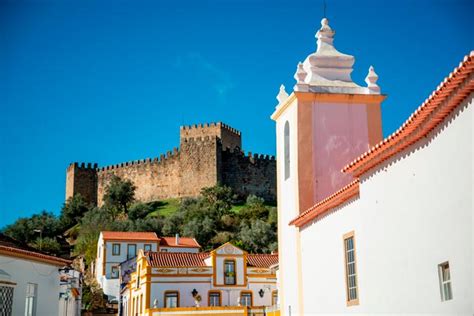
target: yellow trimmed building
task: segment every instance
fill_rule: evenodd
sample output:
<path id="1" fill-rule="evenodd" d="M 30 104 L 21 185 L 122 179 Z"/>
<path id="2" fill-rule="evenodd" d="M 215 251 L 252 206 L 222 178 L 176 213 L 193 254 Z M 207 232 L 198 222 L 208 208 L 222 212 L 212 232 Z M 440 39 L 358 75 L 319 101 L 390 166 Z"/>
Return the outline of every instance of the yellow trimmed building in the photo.
<path id="1" fill-rule="evenodd" d="M 267 313 L 278 308 L 278 298 L 276 272 L 274 266 L 278 264 L 278 254 L 249 254 L 231 243 L 227 243 L 210 252 L 195 253 L 147 252 L 140 250 L 137 259 L 136 270 L 131 273 L 130 282 L 122 290 L 122 311 L 124 316 L 135 315 L 203 315 L 209 314 L 244 315 L 251 311 L 263 314 L 264 308 Z"/>

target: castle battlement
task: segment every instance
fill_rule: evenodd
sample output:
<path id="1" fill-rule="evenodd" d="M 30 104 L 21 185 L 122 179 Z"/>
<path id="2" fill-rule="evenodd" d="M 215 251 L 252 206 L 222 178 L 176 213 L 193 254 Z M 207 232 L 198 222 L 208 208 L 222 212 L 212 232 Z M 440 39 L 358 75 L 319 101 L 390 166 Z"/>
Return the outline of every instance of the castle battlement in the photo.
<path id="1" fill-rule="evenodd" d="M 230 186 L 238 195 L 245 196 L 252 193 L 273 202 L 276 197 L 276 165 L 274 156 L 248 153 L 247 156 L 241 149 L 241 132 L 221 122 L 216 123 L 200 124 L 180 127 L 180 146 L 156 157 L 130 161 L 101 167 L 96 164 L 75 162 L 70 164 L 67 169 L 66 198 L 78 193 L 84 196 L 89 202 L 101 206 L 104 192 L 113 175 L 132 181 L 136 187 L 136 199 L 145 202 L 171 198 L 198 196 L 202 188 L 213 186 L 219 183 Z"/>

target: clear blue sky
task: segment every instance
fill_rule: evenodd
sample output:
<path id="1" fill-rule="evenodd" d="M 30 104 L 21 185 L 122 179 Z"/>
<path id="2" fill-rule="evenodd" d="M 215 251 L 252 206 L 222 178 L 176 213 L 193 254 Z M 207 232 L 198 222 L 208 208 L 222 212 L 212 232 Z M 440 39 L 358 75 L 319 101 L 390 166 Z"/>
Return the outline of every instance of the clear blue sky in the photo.
<path id="1" fill-rule="evenodd" d="M 275 96 L 282 82 L 291 90 L 296 64 L 315 49 L 315 34 L 323 14 L 322 0 L 306 1 L 75 1 L 56 1 L 0 1 L 0 227 L 44 209 L 58 213 L 64 200 L 66 167 L 71 161 L 94 162 L 104 165 L 156 156 L 178 145 L 179 125 L 221 120 L 243 132 L 243 146 L 246 151 L 275 154 L 274 124 L 269 117 L 276 104 Z M 352 78 L 361 85 L 371 63 L 380 76 L 379 84 L 388 97 L 383 106 L 383 126 L 385 136 L 395 130 L 474 46 L 472 26 L 473 1 L 335 1 L 327 0 L 327 16 L 336 32 L 335 43 L 339 50 L 357 57 Z"/>

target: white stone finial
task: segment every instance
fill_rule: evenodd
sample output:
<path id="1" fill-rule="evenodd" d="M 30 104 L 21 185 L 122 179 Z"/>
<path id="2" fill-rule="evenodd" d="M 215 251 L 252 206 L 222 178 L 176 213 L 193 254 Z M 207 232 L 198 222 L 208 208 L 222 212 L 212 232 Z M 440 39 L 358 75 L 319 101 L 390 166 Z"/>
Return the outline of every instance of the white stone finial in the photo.
<path id="1" fill-rule="evenodd" d="M 380 94 L 380 88 L 377 84 L 378 76 L 374 70 L 374 67 L 370 65 L 368 73 L 365 79 L 365 81 L 367 84 L 368 93 L 371 94 Z"/>
<path id="2" fill-rule="evenodd" d="M 279 93 L 278 94 L 276 98 L 280 104 L 287 100 L 289 96 L 285 89 L 285 86 L 282 84 L 280 87 Z"/>
<path id="3" fill-rule="evenodd" d="M 326 17 L 321 20 L 321 27 L 317 32 L 315 36 L 317 39 L 318 51 L 323 48 L 325 44 L 333 47 L 333 43 L 335 32 L 329 25 L 329 21 Z"/>
<path id="4" fill-rule="evenodd" d="M 304 68 L 303 63 L 299 62 L 297 66 L 297 69 L 295 73 L 294 77 L 296 80 L 296 84 L 294 87 L 294 91 L 308 91 L 308 84 L 305 83 L 306 78 L 308 74 Z"/>

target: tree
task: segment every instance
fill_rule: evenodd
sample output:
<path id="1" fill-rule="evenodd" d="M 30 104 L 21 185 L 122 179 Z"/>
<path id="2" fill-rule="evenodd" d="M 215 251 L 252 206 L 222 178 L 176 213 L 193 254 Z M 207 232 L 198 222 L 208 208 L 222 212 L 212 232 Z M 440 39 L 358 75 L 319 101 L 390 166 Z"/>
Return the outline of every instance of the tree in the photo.
<path id="1" fill-rule="evenodd" d="M 68 198 L 66 202 L 63 205 L 61 212 L 60 219 L 62 226 L 66 229 L 71 227 L 78 223 L 81 219 L 84 214 L 90 209 L 83 197 L 79 194 L 75 194 L 74 196 Z"/>
<path id="2" fill-rule="evenodd" d="M 130 220 L 134 220 L 143 218 L 148 214 L 153 211 L 152 205 L 145 203 L 138 202 L 133 204 L 130 208 L 128 212 L 128 217 Z"/>
<path id="3" fill-rule="evenodd" d="M 112 213 L 114 218 L 120 213 L 128 213 L 129 206 L 135 199 L 135 190 L 136 188 L 133 183 L 129 180 L 123 180 L 119 177 L 114 175 L 106 188 L 106 191 L 104 195 L 104 203 L 106 208 Z"/>
<path id="4" fill-rule="evenodd" d="M 43 238 L 48 237 L 56 238 L 57 235 L 61 233 L 60 224 L 56 216 L 52 213 L 43 210 L 40 214 L 35 214 L 28 218 L 21 218 L 16 221 L 12 224 L 5 227 L 4 231 L 5 235 L 25 243 L 30 243 L 34 241 L 38 236 Z"/>
<path id="5" fill-rule="evenodd" d="M 105 210 L 94 208 L 84 214 L 84 217 L 80 220 L 81 228 L 78 237 L 74 246 L 74 252 L 76 255 L 83 254 L 85 259 L 86 263 L 89 264 L 95 260 L 97 249 L 97 244 L 100 231 L 105 230 L 113 222 L 111 214 Z"/>
<path id="6" fill-rule="evenodd" d="M 201 191 L 203 202 L 203 206 L 204 206 L 212 210 L 216 211 L 219 217 L 227 213 L 232 208 L 232 204 L 234 200 L 234 195 L 231 188 L 227 186 L 216 185 L 216 186 L 204 188 Z"/>
<path id="7" fill-rule="evenodd" d="M 185 223 L 182 228 L 182 235 L 185 236 L 193 237 L 202 245 L 207 247 L 204 248 L 209 248 L 210 245 L 209 242 L 215 234 L 215 221 L 210 218 L 206 216 L 203 220 L 195 218 Z"/>
<path id="8" fill-rule="evenodd" d="M 241 210 L 239 214 L 242 218 L 247 219 L 264 219 L 268 217 L 269 211 L 268 207 L 265 204 L 265 202 L 263 198 L 258 197 L 254 195 L 249 195 L 246 200 L 246 204 Z"/>
<path id="9" fill-rule="evenodd" d="M 264 253 L 274 251 L 275 245 L 271 247 L 269 246 L 276 241 L 276 234 L 274 228 L 268 223 L 260 219 L 256 219 L 249 225 L 245 221 L 241 226 L 241 228 L 239 236 L 242 242 L 243 247 L 250 252 L 257 253 L 262 252 Z"/>
<path id="10" fill-rule="evenodd" d="M 45 237 L 41 238 L 39 236 L 36 240 L 29 244 L 29 246 L 30 246 L 44 252 L 55 255 L 58 255 L 61 249 L 61 247 L 59 243 L 56 239 L 49 237 Z"/>

